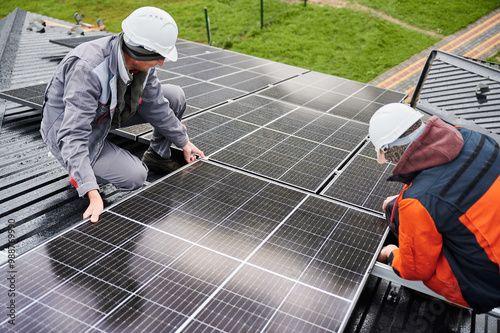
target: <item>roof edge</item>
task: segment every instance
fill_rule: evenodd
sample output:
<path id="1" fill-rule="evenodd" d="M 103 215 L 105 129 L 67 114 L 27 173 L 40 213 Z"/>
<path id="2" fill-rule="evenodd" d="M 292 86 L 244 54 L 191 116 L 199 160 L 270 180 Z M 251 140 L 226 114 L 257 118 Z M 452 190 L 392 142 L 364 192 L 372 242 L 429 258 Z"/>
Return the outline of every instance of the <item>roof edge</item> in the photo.
<path id="1" fill-rule="evenodd" d="M 20 41 L 22 29 L 26 18 L 27 12 L 18 8 L 15 9 L 0 21 L 0 61 L 2 65 L 0 69 L 0 89 L 6 89 L 10 87 L 10 75 L 4 75 L 11 72 L 13 67 Z"/>

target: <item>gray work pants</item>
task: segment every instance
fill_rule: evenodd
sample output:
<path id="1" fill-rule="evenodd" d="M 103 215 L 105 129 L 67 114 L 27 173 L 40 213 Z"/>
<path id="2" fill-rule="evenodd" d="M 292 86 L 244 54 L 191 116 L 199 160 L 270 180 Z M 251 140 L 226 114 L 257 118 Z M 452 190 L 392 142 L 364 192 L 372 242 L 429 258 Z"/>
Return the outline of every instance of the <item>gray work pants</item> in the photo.
<path id="1" fill-rule="evenodd" d="M 147 176 L 148 169 L 144 163 L 138 158 L 126 150 L 121 148 L 106 140 L 99 156 L 93 166 L 94 173 L 98 182 L 103 184 L 110 183 L 114 185 L 118 190 L 126 191 L 136 189 L 143 185 Z M 183 91 L 180 87 L 168 84 L 163 84 L 162 88 L 164 96 L 169 102 L 170 107 L 178 119 L 182 119 L 186 106 L 185 96 Z M 165 158 L 170 157 L 170 150 L 171 142 L 166 138 L 161 135 L 154 129 L 150 143 L 150 147 L 160 155 Z M 148 112 L 139 107 L 136 114 L 121 126 L 125 127 L 148 122 L 141 116 L 141 112 Z"/>

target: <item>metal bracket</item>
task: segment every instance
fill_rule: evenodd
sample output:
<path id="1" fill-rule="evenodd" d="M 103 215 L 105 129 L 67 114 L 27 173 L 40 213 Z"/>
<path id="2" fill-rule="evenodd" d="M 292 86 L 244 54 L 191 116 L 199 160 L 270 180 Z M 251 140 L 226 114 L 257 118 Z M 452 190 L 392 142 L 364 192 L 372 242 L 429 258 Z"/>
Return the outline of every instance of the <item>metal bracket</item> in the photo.
<path id="1" fill-rule="evenodd" d="M 377 262 L 376 262 L 371 272 L 371 275 L 387 280 L 398 285 L 403 286 L 422 293 L 450 303 L 454 304 L 440 295 L 436 293 L 424 285 L 422 281 L 416 281 L 406 280 L 398 276 L 394 271 L 391 266 Z M 500 319 L 500 307 L 499 307 L 492 310 L 486 314 Z M 462 307 L 460 304 L 456 306 Z"/>

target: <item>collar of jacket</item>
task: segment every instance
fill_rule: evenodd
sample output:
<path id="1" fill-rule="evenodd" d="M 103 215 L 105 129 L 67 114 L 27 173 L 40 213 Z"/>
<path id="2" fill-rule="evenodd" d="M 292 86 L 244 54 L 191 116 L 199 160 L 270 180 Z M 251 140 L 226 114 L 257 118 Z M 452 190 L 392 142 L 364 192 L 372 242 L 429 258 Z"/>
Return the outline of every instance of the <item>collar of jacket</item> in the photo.
<path id="1" fill-rule="evenodd" d="M 413 173 L 429 168 L 447 163 L 456 158 L 462 149 L 464 143 L 463 138 L 459 131 L 454 127 L 446 123 L 436 116 L 431 116 L 422 132 L 409 146 L 392 172 L 393 175 L 399 175 L 406 178 L 410 175 L 416 176 Z"/>
<path id="2" fill-rule="evenodd" d="M 132 79 L 132 76 L 128 69 L 126 65 L 125 60 L 122 49 L 123 39 L 123 32 L 117 35 L 118 39 L 118 41 L 116 53 L 116 66 L 118 73 L 119 76 L 124 83 L 128 85 Z"/>
<path id="3" fill-rule="evenodd" d="M 413 180 L 420 172 L 421 171 L 416 171 L 418 172 L 413 172 L 405 174 L 400 174 L 392 175 L 386 179 L 388 180 L 386 181 L 394 181 L 403 183 L 407 185 L 410 185 Z"/>

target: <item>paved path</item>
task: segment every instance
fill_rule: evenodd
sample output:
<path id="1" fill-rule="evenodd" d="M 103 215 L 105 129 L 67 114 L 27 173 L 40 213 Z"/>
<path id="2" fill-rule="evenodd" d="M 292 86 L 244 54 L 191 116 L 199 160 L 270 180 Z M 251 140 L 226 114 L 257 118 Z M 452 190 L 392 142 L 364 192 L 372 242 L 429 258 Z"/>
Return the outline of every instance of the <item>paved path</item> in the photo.
<path id="1" fill-rule="evenodd" d="M 432 49 L 437 49 L 454 54 L 483 60 L 495 54 L 500 48 L 500 9 L 497 10 L 481 19 L 477 22 L 458 32 L 445 38 L 430 48 L 423 51 L 371 81 L 370 84 L 385 88 L 407 93 L 408 94 L 407 103 L 410 99 L 426 59 Z"/>

